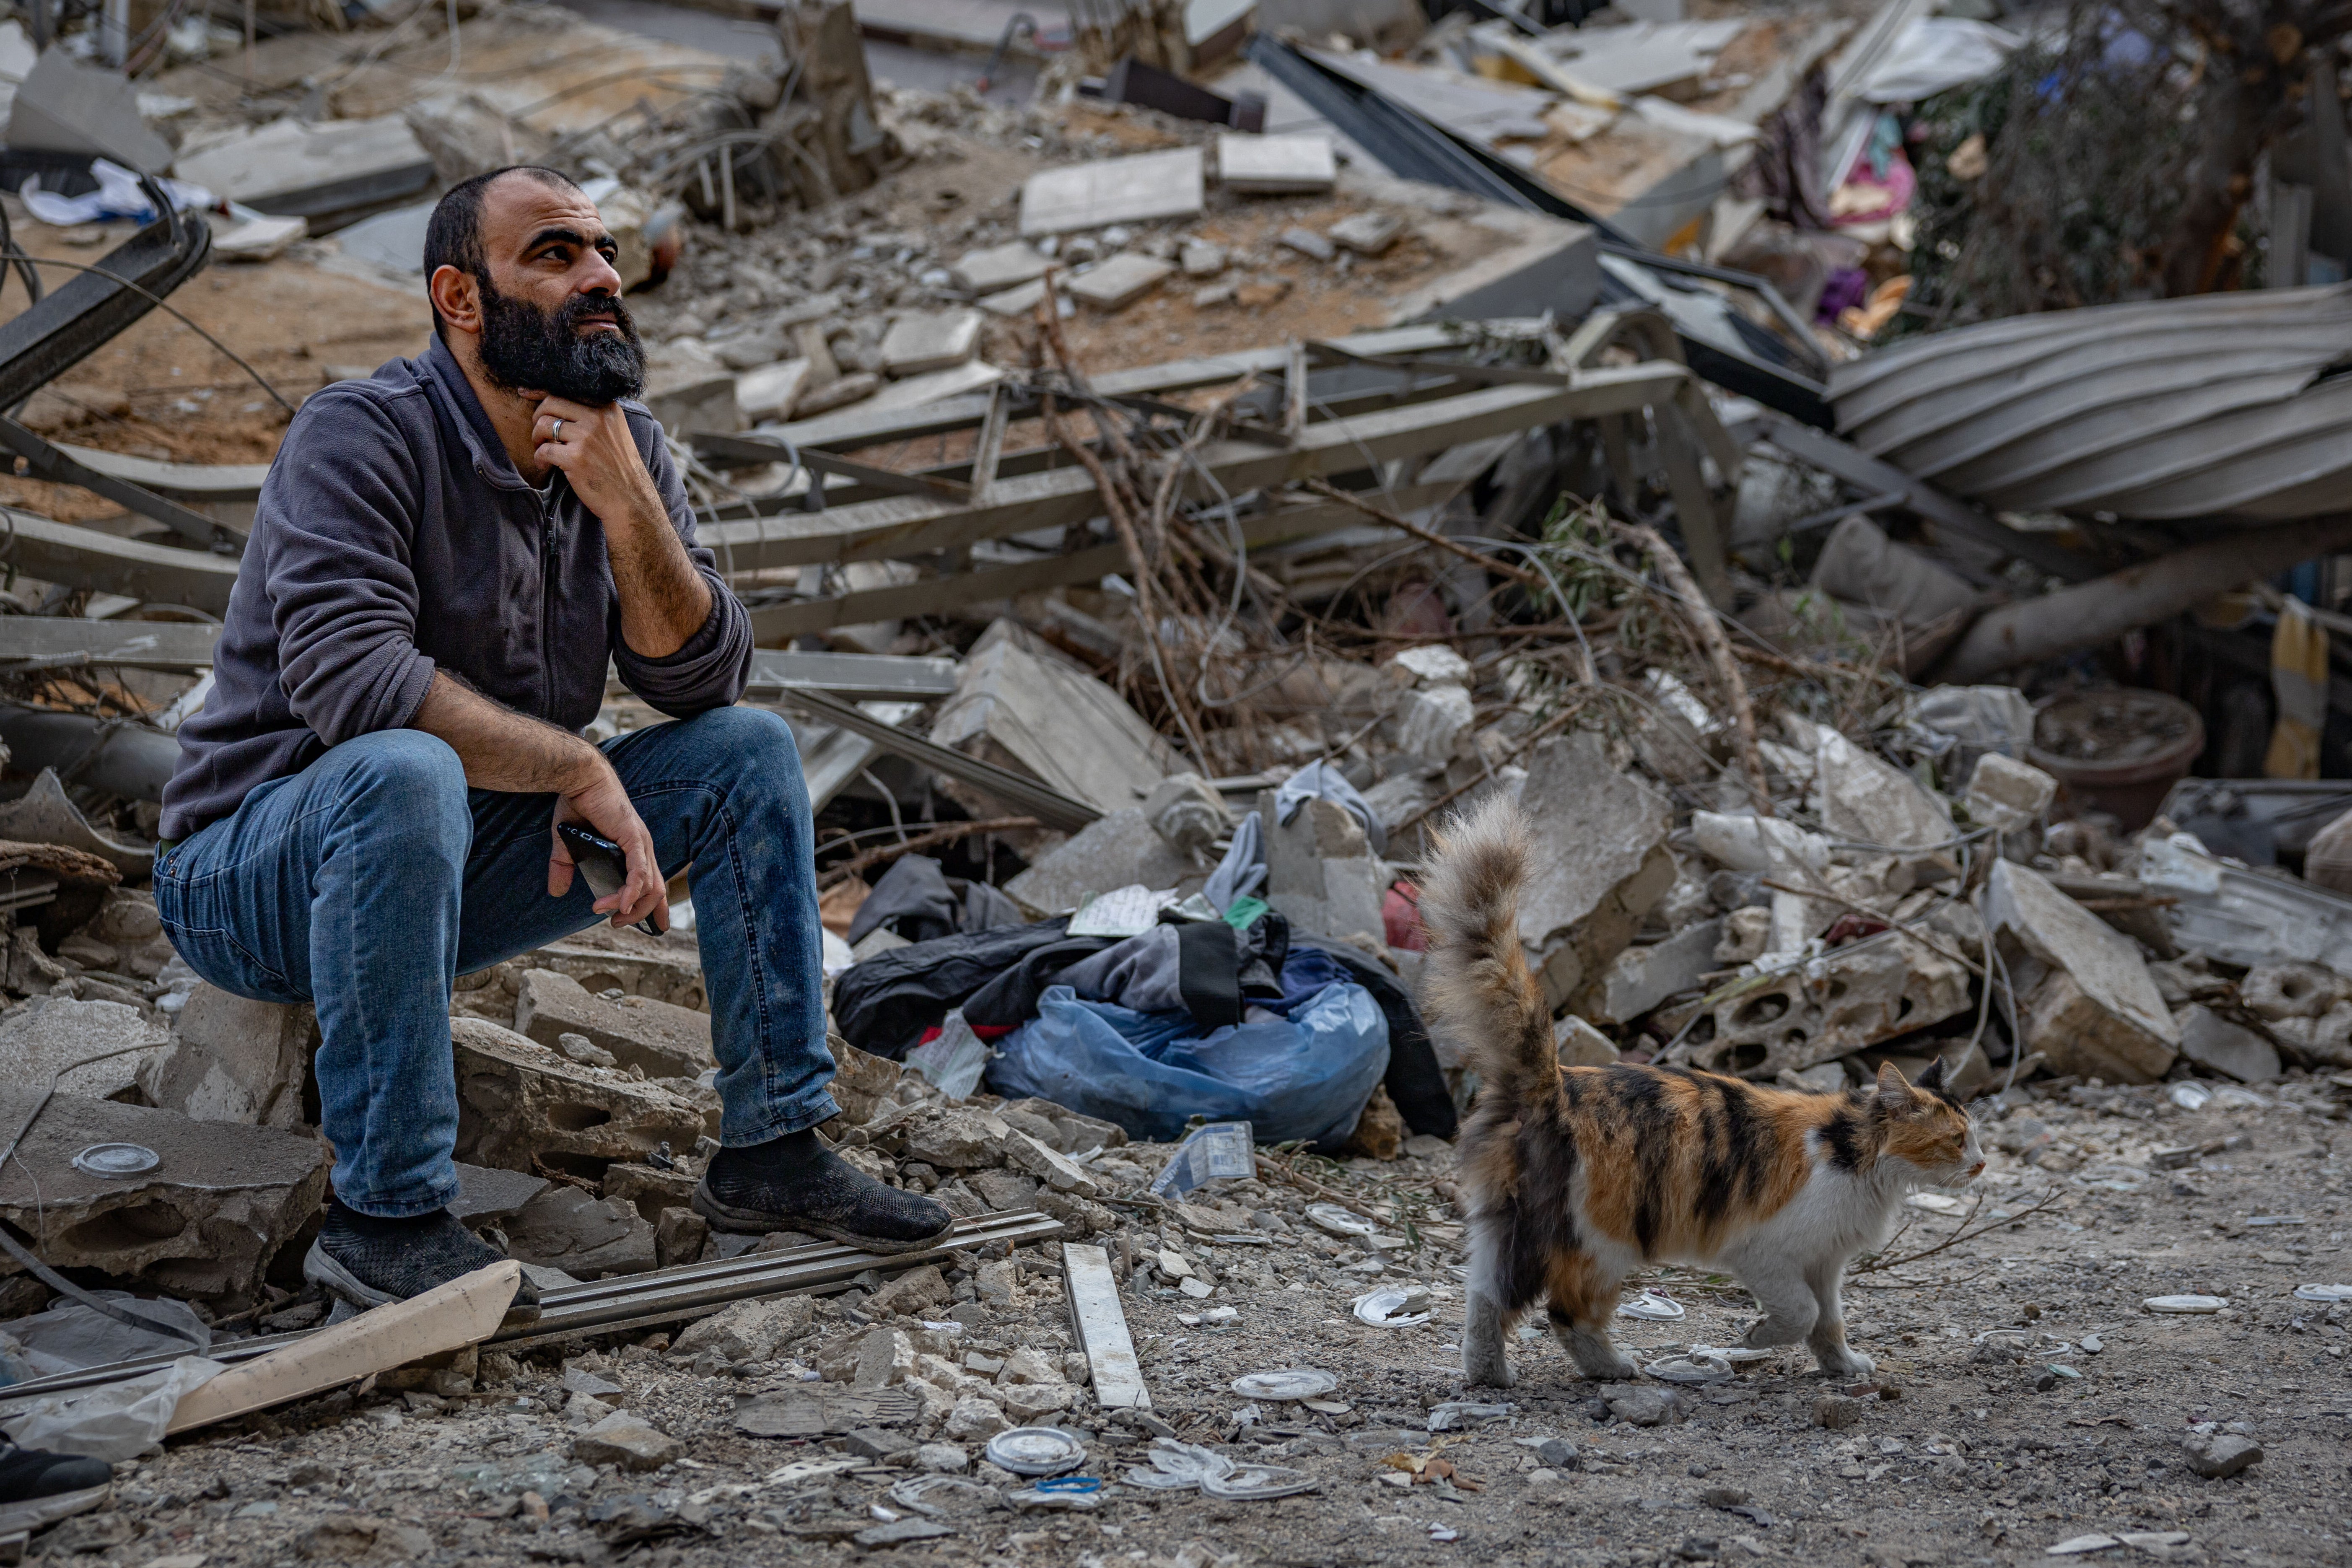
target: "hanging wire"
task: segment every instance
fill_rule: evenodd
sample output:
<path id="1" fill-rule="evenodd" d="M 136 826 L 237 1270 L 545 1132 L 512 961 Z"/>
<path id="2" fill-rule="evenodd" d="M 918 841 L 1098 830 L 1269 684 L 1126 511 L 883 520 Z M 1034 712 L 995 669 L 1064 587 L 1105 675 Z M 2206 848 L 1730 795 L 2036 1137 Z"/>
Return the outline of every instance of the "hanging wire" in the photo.
<path id="1" fill-rule="evenodd" d="M 299 411 L 256 368 L 210 332 L 157 294 L 101 267 L 75 263 L 51 258 L 32 258 L 28 259 L 42 267 L 56 267 L 110 278 L 175 318 L 232 362 L 290 416 Z"/>

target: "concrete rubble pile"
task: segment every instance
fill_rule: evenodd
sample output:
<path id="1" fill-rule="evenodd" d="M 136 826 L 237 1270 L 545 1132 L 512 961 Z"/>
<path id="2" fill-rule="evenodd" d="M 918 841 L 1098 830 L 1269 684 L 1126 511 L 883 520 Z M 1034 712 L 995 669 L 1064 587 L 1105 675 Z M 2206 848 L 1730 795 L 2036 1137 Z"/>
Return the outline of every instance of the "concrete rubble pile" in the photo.
<path id="1" fill-rule="evenodd" d="M 455 181 L 523 158 L 581 174 L 615 235 L 656 414 L 760 645 L 746 698 L 791 721 L 812 803 L 835 1117 L 819 1135 L 858 1170 L 945 1205 L 958 1229 L 918 1257 L 868 1256 L 806 1233 L 721 1234 L 691 1205 L 721 1134 L 717 1025 L 681 882 L 666 937 L 599 925 L 457 979 L 449 1014 L 462 1218 L 538 1285 L 546 1324 L 468 1323 L 461 1301 L 338 1319 L 299 1269 L 328 1194 L 311 1012 L 211 987 L 172 952 L 149 888 L 173 728 L 205 700 L 213 638 L 280 418 L 233 465 L 101 447 L 81 368 L 24 405 L 0 637 L 0 1221 L 42 1266 L 0 1257 L 0 1429 L 68 1418 L 53 1402 L 160 1375 L 184 1349 L 96 1314 L 76 1291 L 125 1292 L 228 1369 L 287 1378 L 120 1473 L 117 1505 L 47 1539 L 130 1563 L 605 1560 L 963 1547 L 1240 1568 L 1238 1520 L 1318 1521 L 1284 1561 L 1351 1561 L 1365 1528 L 1507 1551 L 1575 1484 L 1640 1524 L 1699 1508 L 1831 1562 L 1860 1533 L 1796 1537 L 1745 1489 L 1617 1499 L 1643 1463 L 1727 1424 L 1793 1420 L 1831 1475 L 1868 1484 L 1916 1439 L 1922 1494 L 1961 1486 L 1974 1437 L 1853 1432 L 1924 1408 L 1947 1427 L 2082 1375 L 2109 1321 L 2027 1342 L 2046 1310 L 2118 1310 L 2053 1241 L 2031 1305 L 1962 1336 L 1961 1245 L 2063 1203 L 2124 1227 L 2223 1189 L 2249 1141 L 2301 1138 L 2352 1111 L 2352 787 L 2325 718 L 2335 535 L 2288 523 L 2318 583 L 2214 595 L 2222 551 L 2059 514 L 1990 514 L 1837 436 L 1821 377 L 1892 328 L 1909 249 L 1892 104 L 1990 76 L 2008 48 L 1924 7 L 1539 23 L 1520 12 L 1129 6 L 1116 23 L 811 1 L 738 34 L 782 51 L 753 61 L 511 3 L 238 43 L 172 23 L 163 92 L 50 51 L 14 72 L 8 155 L 106 157 L 206 188 L 222 293 L 351 286 L 411 336 L 425 215 Z M 1720 1281 L 1649 1268 L 1624 1307 L 1651 1380 L 1470 1390 L 1452 1371 L 1469 1262 L 1454 1140 L 1482 1086 L 1426 1003 L 1419 889 L 1447 820 L 1497 797 L 1520 805 L 1535 839 L 1518 932 L 1567 1069 L 1647 1063 L 1829 1096 L 1936 1067 L 1996 1156 L 1976 1197 L 1915 1194 L 1905 1223 L 1949 1226 L 1927 1251 L 1856 1260 L 1916 1296 L 1873 1309 L 1925 1363 L 1956 1339 L 1969 1384 L 1905 1402 L 1910 1349 L 1820 1400 L 1792 1363 L 1741 1350 Z M 1037 78 L 1034 94 L 891 84 L 876 62 L 974 21 L 957 47 Z M 2189 1431 L 2171 1465 L 2213 1489 L 2261 1475 L 2254 1435 L 2202 1405 L 2123 1429 Z M 130 217 L 37 218 L 38 187 L 6 216 L 44 246 L 124 241 Z M 1682 1521 L 1615 1564 L 1769 1555 Z M 2342 1293 L 2244 1323 L 2312 1334 L 2339 1373 Z M 320 385 L 362 367 L 324 328 L 285 360 Z M 1979 1526 L 1993 1541 L 2042 1515 L 2007 1473 Z M 1792 222 L 1790 159 L 1852 225 Z M 615 684 L 599 739 L 665 718 Z M 2299 1274 L 2326 1250 L 2289 1239 L 2256 1256 Z M 2215 1232 L 2305 1224 L 2286 1205 Z M 1886 1559 L 1953 1561 L 1976 1535 Z"/>

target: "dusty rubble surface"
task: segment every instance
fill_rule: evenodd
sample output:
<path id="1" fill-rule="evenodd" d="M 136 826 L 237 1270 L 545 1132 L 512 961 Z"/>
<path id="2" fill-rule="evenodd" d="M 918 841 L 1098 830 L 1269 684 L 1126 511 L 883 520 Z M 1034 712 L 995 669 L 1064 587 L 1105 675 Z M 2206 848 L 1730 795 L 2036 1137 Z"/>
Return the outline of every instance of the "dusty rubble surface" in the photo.
<path id="1" fill-rule="evenodd" d="M 2344 1560 L 2347 1309 L 2294 1300 L 2294 1286 L 2344 1276 L 2343 1087 L 2301 1079 L 2189 1114 L 2154 1089 L 2012 1094 L 1986 1131 L 2001 1152 L 1961 1215 L 1916 1209 L 1884 1257 L 1917 1260 L 1856 1274 L 1848 1293 L 1851 1335 L 1880 1367 L 1870 1387 L 1832 1387 L 1788 1351 L 1717 1386 L 1584 1384 L 1546 1338 L 1519 1335 L 1510 1391 L 1464 1390 L 1454 1355 L 1462 1251 L 1446 1221 L 1428 1220 L 1379 1268 L 1306 1220 L 1308 1193 L 1255 1182 L 1222 1183 L 1192 1194 L 1193 1215 L 1264 1243 L 1211 1242 L 1175 1215 L 1121 1227 L 1112 1255 L 1175 1252 L 1214 1289 L 1202 1299 L 1154 1283 L 1121 1291 L 1159 1420 L 1187 1438 L 1312 1473 L 1318 1491 L 1267 1503 L 1110 1489 L 1092 1511 L 948 1514 L 954 1534 L 893 1548 L 900 1561 L 1160 1562 L 1223 1558 L 1306 1564 L 1464 1557 L 1546 1564 L 1766 1560 L 1908 1563 L 2038 1563 L 2050 1544 L 2095 1532 L 2188 1539 L 2121 1552 L 2174 1560 L 2299 1564 Z M 953 1466 L 1004 1494 L 1026 1485 L 981 1461 L 976 1438 L 940 1446 L 921 1420 L 819 1442 L 745 1437 L 734 1426 L 737 1402 L 793 1388 L 869 1330 L 847 1298 L 819 1306 L 811 1336 L 707 1376 L 665 1357 L 658 1337 L 555 1357 L 484 1355 L 471 1389 L 332 1397 L 188 1443 L 126 1471 L 115 1506 L 48 1537 L 50 1555 L 268 1564 L 289 1560 L 702 1563 L 869 1551 L 842 1538 L 877 1525 L 894 1483 Z M 981 1265 L 953 1331 L 900 1325 L 947 1360 L 1066 1364 L 1070 1338 L 1055 1264 Z M 1727 1281 L 1672 1271 L 1643 1281 L 1686 1307 L 1676 1324 L 1618 1320 L 1620 1342 L 1646 1363 L 1694 1342 L 1734 1343 L 1750 1309 Z M 1327 1171 L 1346 1192 L 1425 1215 L 1443 1213 L 1449 1152 Z M 1089 1443 L 1087 1474 L 1115 1478 L 1142 1459 L 1148 1425 L 1080 1397 L 1056 1418 Z M 1228 1387 L 1239 1374 L 1293 1365 L 1334 1372 L 1329 1414 L 1247 1403 Z M 1350 1300 L 1378 1283 L 1426 1284 L 1434 1315 L 1420 1328 L 1372 1328 L 1350 1316 Z M 2198 1422 L 2252 1438 L 2262 1458 L 2231 1479 L 2200 1479 L 2182 1443 Z M 581 1430 L 615 1407 L 658 1428 L 642 1460 L 589 1462 Z M 2158 1316 L 2141 1300 L 2190 1292 L 2227 1298 L 2215 1316 Z M 1506 1402 L 1509 1414 L 1433 1434 L 1448 1401 Z M 809 1481 L 768 1479 L 797 1462 L 856 1464 Z M 2209 1148 L 2172 1169 L 2145 1170 L 2155 1151 Z M 1117 1153 L 1139 1176 L 1165 1150 L 1137 1146 Z M 1230 1327 L 1198 1321 L 1219 1306 L 1235 1310 Z"/>

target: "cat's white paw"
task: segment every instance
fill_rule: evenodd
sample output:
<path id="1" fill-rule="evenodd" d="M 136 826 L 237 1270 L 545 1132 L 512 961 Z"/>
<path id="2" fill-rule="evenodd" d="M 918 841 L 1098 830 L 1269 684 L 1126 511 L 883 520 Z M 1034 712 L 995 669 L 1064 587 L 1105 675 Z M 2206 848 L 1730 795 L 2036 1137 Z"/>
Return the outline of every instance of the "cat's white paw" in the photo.
<path id="1" fill-rule="evenodd" d="M 1817 1363 L 1823 1374 L 1834 1376 L 1866 1376 L 1875 1372 L 1875 1361 L 1871 1357 L 1843 1345 L 1825 1352 L 1816 1352 Z"/>
<path id="2" fill-rule="evenodd" d="M 1480 1356 L 1465 1356 L 1464 1369 L 1465 1382 L 1474 1386 L 1509 1388 L 1515 1384 L 1516 1377 L 1507 1359 L 1498 1354 L 1490 1358 Z"/>
<path id="3" fill-rule="evenodd" d="M 1807 1331 L 1801 1326 L 1768 1316 L 1751 1325 L 1743 1335 L 1742 1342 L 1746 1349 L 1770 1349 L 1793 1343 L 1804 1338 Z"/>

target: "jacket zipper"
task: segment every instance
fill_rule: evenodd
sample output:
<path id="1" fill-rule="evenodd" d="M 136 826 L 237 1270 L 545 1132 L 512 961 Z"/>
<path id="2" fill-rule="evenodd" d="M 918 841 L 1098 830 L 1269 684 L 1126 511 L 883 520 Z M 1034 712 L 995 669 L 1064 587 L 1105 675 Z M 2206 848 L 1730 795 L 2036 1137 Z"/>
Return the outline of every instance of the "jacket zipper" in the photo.
<path id="1" fill-rule="evenodd" d="M 541 526 L 542 598 L 540 646 L 542 666 L 543 701 L 542 717 L 551 721 L 557 710 L 554 686 L 554 662 L 551 645 L 555 611 L 557 545 L 551 482 L 547 492 L 538 497 Z"/>

